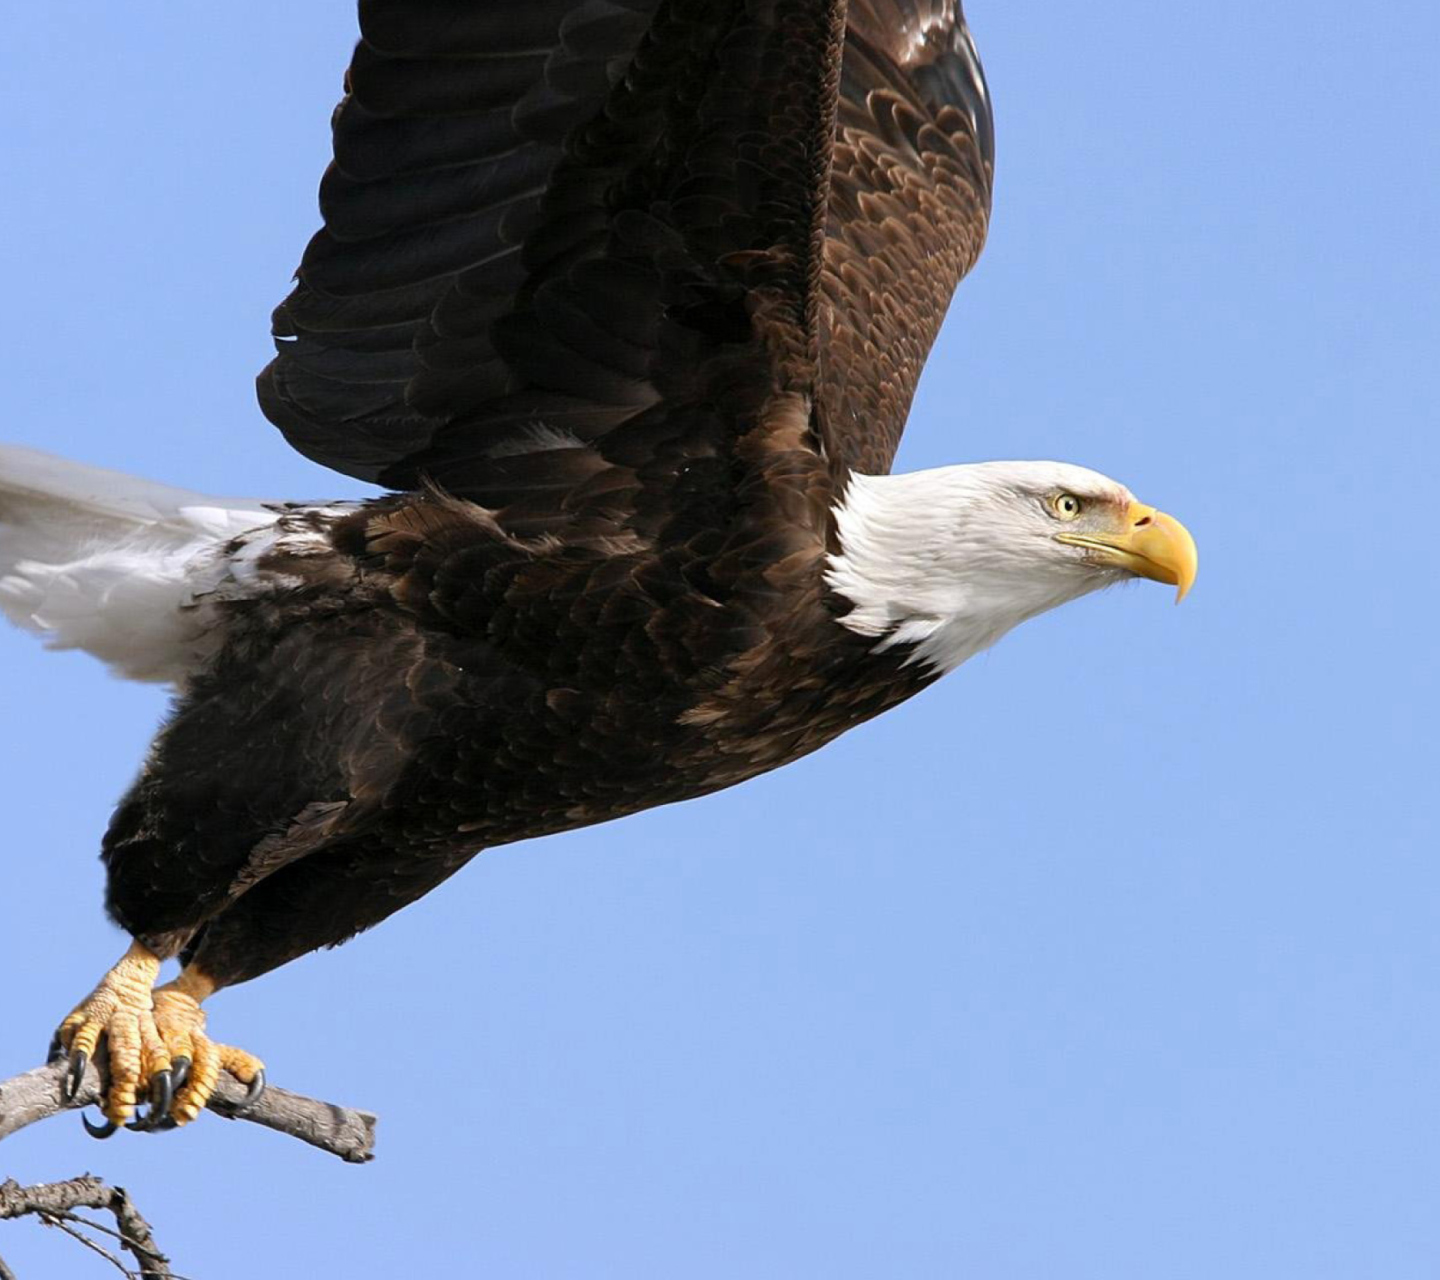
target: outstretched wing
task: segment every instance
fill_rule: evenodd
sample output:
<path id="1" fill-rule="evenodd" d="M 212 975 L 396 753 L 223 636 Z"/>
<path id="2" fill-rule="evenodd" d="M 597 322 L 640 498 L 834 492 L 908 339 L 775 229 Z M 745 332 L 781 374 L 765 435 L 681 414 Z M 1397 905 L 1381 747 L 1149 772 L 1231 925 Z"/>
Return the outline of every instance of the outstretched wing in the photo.
<path id="1" fill-rule="evenodd" d="M 994 157 L 993 128 L 988 91 L 975 47 L 957 0 L 850 0 L 829 204 L 824 276 L 823 399 L 831 448 L 845 465 L 871 474 L 888 471 L 904 427 L 918 378 L 956 285 L 978 258 L 987 231 Z"/>
<path id="2" fill-rule="evenodd" d="M 528 452 L 526 434 L 543 421 L 551 432 L 597 434 L 657 397 L 646 384 L 656 327 L 655 282 L 642 271 L 606 271 L 593 252 L 567 272 L 566 243 L 595 238 L 605 184 L 599 176 L 554 187 L 571 135 L 594 122 L 628 67 L 660 0 L 437 0 L 365 0 L 360 11 L 362 33 L 333 122 L 334 159 L 319 189 L 324 225 L 305 250 L 294 290 L 273 316 L 278 356 L 259 377 L 261 408 L 299 451 L 342 472 L 402 488 L 417 483 L 420 459 L 468 437 L 471 461 Z M 567 316 L 538 351 L 520 331 L 544 325 L 558 309 Z M 586 313 L 598 286 L 609 287 L 613 326 Z"/>
<path id="3" fill-rule="evenodd" d="M 362 0 L 361 36 L 334 123 L 335 159 L 320 188 L 325 225 L 304 253 L 295 290 L 275 314 L 278 355 L 258 380 L 262 408 L 302 453 L 343 472 L 404 489 L 431 477 L 448 489 L 545 525 L 546 512 L 585 501 L 638 530 L 699 462 L 722 466 L 771 396 L 787 390 L 820 400 L 822 439 L 838 464 L 887 465 L 950 289 L 978 251 L 989 199 L 988 113 L 977 63 L 955 6 L 935 0 L 855 0 L 840 78 L 839 0 Z M 835 146 L 836 79 L 843 89 Z"/>

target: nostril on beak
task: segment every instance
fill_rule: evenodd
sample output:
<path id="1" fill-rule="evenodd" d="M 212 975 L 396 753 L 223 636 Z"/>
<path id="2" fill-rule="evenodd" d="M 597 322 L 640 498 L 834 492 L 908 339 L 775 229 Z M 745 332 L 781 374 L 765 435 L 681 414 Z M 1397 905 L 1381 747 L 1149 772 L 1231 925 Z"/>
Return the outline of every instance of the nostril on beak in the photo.
<path id="1" fill-rule="evenodd" d="M 1151 517 L 1147 515 L 1135 521 L 1134 528 L 1141 528 L 1147 526 L 1151 523 Z"/>

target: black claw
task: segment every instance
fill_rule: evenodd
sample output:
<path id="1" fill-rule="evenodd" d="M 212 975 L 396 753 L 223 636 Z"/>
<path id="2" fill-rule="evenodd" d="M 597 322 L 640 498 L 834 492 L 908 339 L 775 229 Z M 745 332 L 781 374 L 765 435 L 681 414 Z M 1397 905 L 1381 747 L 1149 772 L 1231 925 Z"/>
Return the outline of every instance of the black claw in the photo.
<path id="1" fill-rule="evenodd" d="M 89 1120 L 87 1115 L 82 1113 L 82 1124 L 87 1133 L 94 1138 L 103 1140 L 110 1138 L 119 1128 L 115 1122 L 107 1120 L 100 1126 L 93 1125 Z"/>
<path id="2" fill-rule="evenodd" d="M 188 1081 L 190 1075 L 192 1063 L 189 1057 L 181 1055 L 173 1058 L 171 1070 L 173 1079 L 172 1084 L 173 1090 L 177 1093 L 183 1088 Z"/>
<path id="3" fill-rule="evenodd" d="M 63 1096 L 66 1102 L 73 1101 L 78 1093 L 89 1061 L 88 1054 L 83 1051 L 76 1051 L 71 1057 L 70 1069 L 66 1077 L 63 1088 Z"/>
<path id="4" fill-rule="evenodd" d="M 173 1068 L 156 1073 L 151 1082 L 149 1119 L 156 1120 L 168 1114 L 174 1094 Z M 146 1127 L 154 1128 L 153 1123 Z"/>
<path id="5" fill-rule="evenodd" d="M 151 1131 L 158 1132 L 163 1132 L 172 1130 L 178 1127 L 178 1121 L 172 1116 L 167 1115 L 162 1117 L 151 1127 Z"/>
<path id="6" fill-rule="evenodd" d="M 235 1114 L 239 1115 L 248 1110 L 258 1101 L 265 1089 L 266 1083 L 264 1069 L 259 1069 L 256 1073 L 247 1090 L 246 1096 L 235 1109 Z"/>
<path id="7" fill-rule="evenodd" d="M 65 1057 L 65 1051 L 58 1030 L 52 1037 L 47 1052 L 46 1064 L 52 1064 Z"/>
<path id="8" fill-rule="evenodd" d="M 127 1129 L 138 1132 L 155 1132 L 160 1126 L 160 1122 L 167 1116 L 173 1096 L 173 1078 L 170 1070 L 158 1072 L 152 1077 L 148 1111 L 126 1125 Z"/>
<path id="9" fill-rule="evenodd" d="M 125 1125 L 126 1129 L 137 1132 L 154 1132 L 159 1131 L 165 1127 L 164 1123 L 169 1117 L 155 1111 L 152 1106 L 143 1116 L 139 1116 Z"/>

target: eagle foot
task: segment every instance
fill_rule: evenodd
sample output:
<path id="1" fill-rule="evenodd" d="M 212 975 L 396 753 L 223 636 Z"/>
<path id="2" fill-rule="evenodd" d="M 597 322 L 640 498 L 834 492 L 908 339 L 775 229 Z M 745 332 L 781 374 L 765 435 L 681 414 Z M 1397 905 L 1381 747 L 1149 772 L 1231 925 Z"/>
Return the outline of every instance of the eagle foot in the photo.
<path id="1" fill-rule="evenodd" d="M 100 1129 L 85 1125 L 96 1136 L 107 1136 L 134 1116 L 138 1098 L 158 1074 L 170 1072 L 170 1055 L 156 1027 L 152 1009 L 152 988 L 160 967 L 159 957 L 136 941 L 90 994 L 60 1023 L 53 1044 L 58 1056 L 69 1056 L 70 1068 L 63 1087 L 67 1101 L 75 1096 L 89 1061 L 95 1056 L 103 1036 L 107 1049 L 107 1082 L 101 1105 L 108 1124 Z"/>
<path id="2" fill-rule="evenodd" d="M 263 1061 L 237 1047 L 216 1043 L 204 1033 L 206 1019 L 198 998 L 186 989 L 186 974 L 154 991 L 154 1012 L 157 1028 L 169 1051 L 170 1074 L 167 1088 L 173 1089 L 173 1101 L 162 1111 L 152 1105 L 151 1114 L 158 1122 L 146 1128 L 168 1128 L 189 1123 L 203 1111 L 215 1089 L 223 1069 L 250 1087 L 240 1109 L 251 1107 L 265 1087 Z"/>
<path id="3" fill-rule="evenodd" d="M 70 1066 L 62 1086 L 67 1101 L 76 1097 L 87 1066 L 104 1042 L 106 1081 L 100 1104 L 106 1121 L 99 1126 L 82 1117 L 85 1130 L 97 1138 L 108 1138 L 122 1126 L 140 1132 L 165 1131 L 196 1119 L 213 1094 L 223 1069 L 250 1087 L 239 1109 L 251 1107 L 265 1088 L 262 1060 L 240 1049 L 212 1041 L 204 1032 L 206 1018 L 199 1003 L 214 987 L 203 975 L 189 968 L 173 982 L 154 988 L 161 960 L 137 941 L 94 989 L 62 1022 L 51 1043 L 51 1058 L 68 1058 Z M 141 1099 L 149 1105 L 144 1115 L 136 1117 Z"/>

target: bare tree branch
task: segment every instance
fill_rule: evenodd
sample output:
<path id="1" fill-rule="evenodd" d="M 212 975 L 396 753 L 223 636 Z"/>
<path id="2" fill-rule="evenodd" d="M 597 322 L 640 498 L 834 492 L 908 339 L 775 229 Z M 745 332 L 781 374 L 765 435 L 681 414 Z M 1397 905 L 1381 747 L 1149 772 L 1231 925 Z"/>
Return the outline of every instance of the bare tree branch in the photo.
<path id="1" fill-rule="evenodd" d="M 347 1108 L 269 1086 L 253 1106 L 240 1110 L 247 1089 L 224 1073 L 208 1108 L 223 1117 L 256 1123 L 301 1140 L 352 1163 L 363 1163 L 373 1158 L 377 1117 L 370 1113 Z M 102 1080 L 94 1064 L 89 1065 L 74 1099 L 65 1101 L 61 1087 L 69 1065 L 61 1061 L 0 1082 L 0 1139 L 52 1115 L 98 1103 Z"/>
<path id="2" fill-rule="evenodd" d="M 11 1179 L 0 1184 L 0 1220 L 35 1214 L 48 1224 L 57 1226 L 108 1260 L 127 1276 L 139 1276 L 143 1280 L 175 1280 L 169 1261 L 156 1245 L 149 1225 L 134 1206 L 124 1188 L 112 1187 L 89 1174 L 65 1181 L 24 1187 Z M 113 1233 L 135 1258 L 141 1270 L 133 1272 L 114 1255 L 69 1224 L 77 1222 L 95 1227 L 72 1212 L 78 1208 L 106 1209 L 114 1214 L 118 1230 Z"/>

